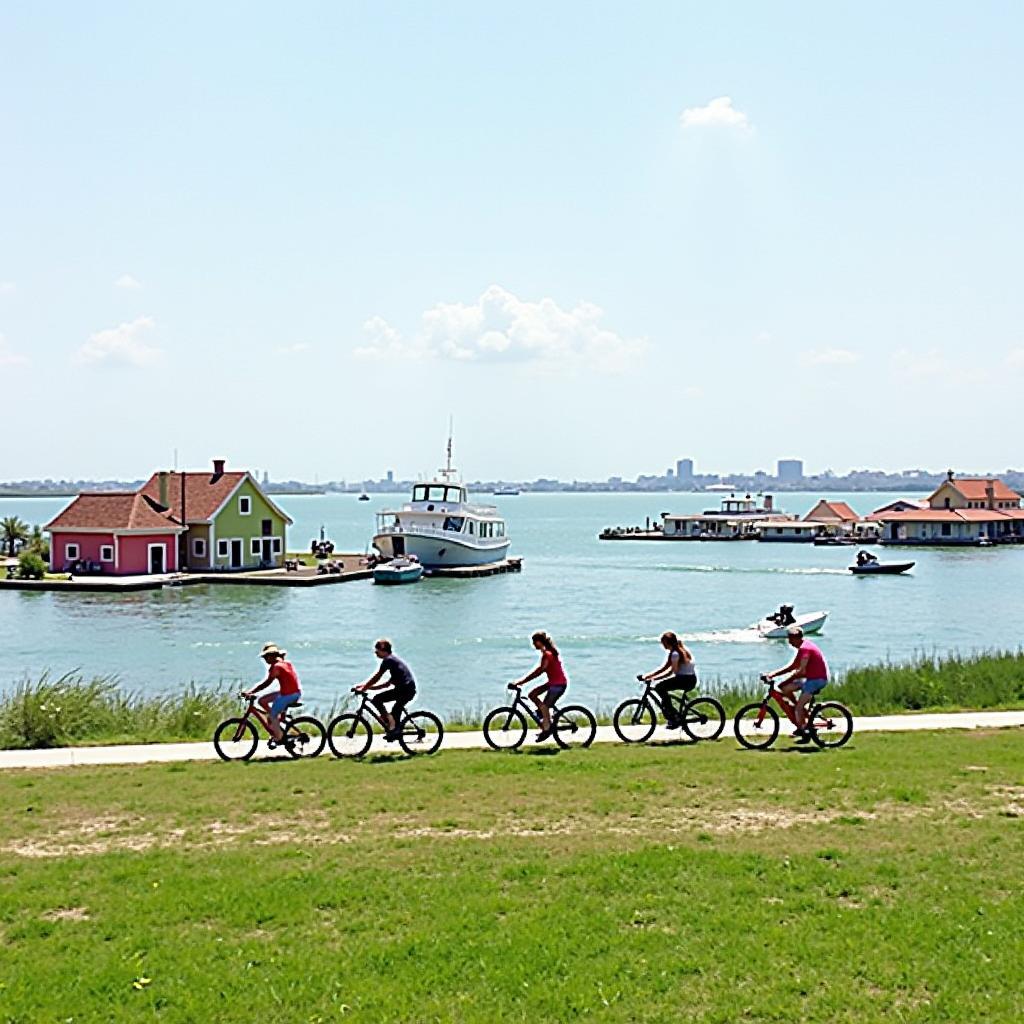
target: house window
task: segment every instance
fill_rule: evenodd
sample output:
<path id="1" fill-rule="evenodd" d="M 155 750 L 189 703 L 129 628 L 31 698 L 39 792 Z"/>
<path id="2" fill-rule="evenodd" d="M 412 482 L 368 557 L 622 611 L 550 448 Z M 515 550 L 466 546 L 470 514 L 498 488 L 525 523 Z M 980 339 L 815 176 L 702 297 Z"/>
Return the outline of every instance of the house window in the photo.
<path id="1" fill-rule="evenodd" d="M 261 552 L 261 542 L 260 538 L 255 537 L 251 538 L 250 547 L 250 553 L 253 555 L 259 555 Z"/>
<path id="2" fill-rule="evenodd" d="M 272 550 L 274 554 L 281 554 L 283 549 L 282 538 L 278 537 L 274 537 L 272 540 Z"/>
<path id="3" fill-rule="evenodd" d="M 244 495 L 239 497 L 239 515 L 250 515 L 252 510 L 251 503 L 251 497 Z"/>
<path id="4" fill-rule="evenodd" d="M 229 551 L 229 545 L 227 540 L 222 539 L 217 541 L 217 553 L 218 557 L 228 557 Z"/>
<path id="5" fill-rule="evenodd" d="M 951 524 L 947 523 L 943 523 L 941 526 L 941 535 L 947 537 L 951 535 Z"/>
<path id="6" fill-rule="evenodd" d="M 114 558 L 114 550 L 113 545 L 100 545 L 100 562 L 113 562 Z"/>
<path id="7" fill-rule="evenodd" d="M 69 543 L 65 545 L 65 558 L 70 561 L 77 560 L 80 556 L 80 549 L 78 543 Z"/>
<path id="8" fill-rule="evenodd" d="M 206 555 L 206 542 L 204 538 L 195 538 L 193 541 L 193 556 L 199 558 L 204 558 Z"/>

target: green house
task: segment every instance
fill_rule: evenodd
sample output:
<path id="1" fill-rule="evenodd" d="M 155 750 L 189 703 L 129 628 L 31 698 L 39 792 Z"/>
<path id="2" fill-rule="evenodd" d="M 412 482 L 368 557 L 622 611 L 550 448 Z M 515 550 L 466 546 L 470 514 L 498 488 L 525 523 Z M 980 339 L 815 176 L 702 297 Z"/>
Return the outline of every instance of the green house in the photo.
<path id="1" fill-rule="evenodd" d="M 174 518 L 186 525 L 187 530 L 180 542 L 188 548 L 180 563 L 192 571 L 257 569 L 281 566 L 287 549 L 285 532 L 293 520 L 270 500 L 250 473 L 243 471 L 227 472 L 224 460 L 213 460 L 213 472 L 187 472 L 161 471 L 153 474 L 142 488 L 142 493 L 170 511 Z"/>

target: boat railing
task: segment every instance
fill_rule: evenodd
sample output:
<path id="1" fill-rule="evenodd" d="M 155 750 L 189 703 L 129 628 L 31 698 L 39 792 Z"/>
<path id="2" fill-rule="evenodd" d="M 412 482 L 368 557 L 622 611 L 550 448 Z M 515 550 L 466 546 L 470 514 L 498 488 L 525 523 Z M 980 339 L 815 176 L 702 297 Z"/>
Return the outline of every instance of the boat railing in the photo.
<path id="1" fill-rule="evenodd" d="M 403 524 L 396 525 L 392 523 L 381 523 L 378 529 L 378 534 L 397 535 L 422 535 L 450 539 L 458 538 L 464 542 L 471 540 L 473 545 L 482 548 L 502 545 L 508 542 L 507 536 L 495 537 L 482 537 L 462 531 L 448 530 L 439 527 L 416 524 L 410 525 L 407 529 Z"/>

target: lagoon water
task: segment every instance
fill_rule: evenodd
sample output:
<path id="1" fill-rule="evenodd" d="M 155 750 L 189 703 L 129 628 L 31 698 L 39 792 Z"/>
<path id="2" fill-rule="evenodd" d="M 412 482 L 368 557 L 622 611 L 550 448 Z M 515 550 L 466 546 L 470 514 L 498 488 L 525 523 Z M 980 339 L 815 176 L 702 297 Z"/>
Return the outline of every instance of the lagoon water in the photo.
<path id="1" fill-rule="evenodd" d="M 1024 574 L 1024 548 L 880 550 L 881 558 L 918 562 L 907 577 L 854 578 L 846 571 L 856 549 L 793 544 L 688 542 L 600 542 L 596 534 L 608 525 L 640 525 L 664 511 L 689 512 L 718 506 L 713 494 L 525 494 L 494 499 L 508 519 L 513 554 L 524 557 L 523 574 L 468 580 L 428 580 L 406 587 L 377 587 L 365 581 L 309 589 L 200 586 L 121 595 L 0 592 L 0 629 L 5 649 L 0 689 L 47 671 L 118 675 L 126 686 L 149 692 L 172 691 L 187 683 L 255 682 L 261 677 L 260 644 L 270 639 L 287 648 L 312 702 L 325 707 L 374 670 L 373 639 L 389 635 L 418 678 L 421 704 L 442 711 L 489 706 L 503 698 L 503 683 L 530 670 L 537 661 L 528 637 L 535 628 L 547 628 L 561 648 L 575 698 L 607 706 L 633 690 L 635 673 L 660 664 L 657 636 L 668 627 L 690 639 L 701 676 L 709 685 L 753 676 L 785 662 L 788 648 L 744 628 L 785 601 L 801 611 L 830 610 L 821 644 L 834 669 L 920 654 L 1016 647 L 1020 643 L 1019 596 Z M 277 497 L 295 521 L 288 546 L 304 549 L 322 525 L 341 551 L 364 550 L 373 531 L 373 510 L 401 500 L 396 494 L 361 503 L 352 494 Z M 32 523 L 46 523 L 67 499 L 0 499 L 0 516 L 17 515 Z M 830 495 L 864 514 L 898 495 Z M 802 515 L 820 495 L 784 494 L 776 504 Z"/>

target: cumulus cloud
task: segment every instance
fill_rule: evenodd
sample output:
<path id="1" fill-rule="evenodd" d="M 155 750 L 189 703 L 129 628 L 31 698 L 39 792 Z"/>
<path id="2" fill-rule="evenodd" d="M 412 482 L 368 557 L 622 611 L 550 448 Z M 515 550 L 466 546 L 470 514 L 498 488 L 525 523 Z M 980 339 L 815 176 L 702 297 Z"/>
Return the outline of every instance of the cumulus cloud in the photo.
<path id="1" fill-rule="evenodd" d="M 83 365 L 123 366 L 139 368 L 149 366 L 159 362 L 163 355 L 162 350 L 146 343 L 143 337 L 156 326 L 154 320 L 148 317 L 141 317 L 129 323 L 122 323 L 116 327 L 94 333 L 74 356 L 74 362 Z"/>
<path id="2" fill-rule="evenodd" d="M 714 126 L 733 128 L 745 131 L 752 127 L 746 114 L 733 107 L 731 96 L 723 96 L 711 100 L 706 106 L 686 108 L 681 115 L 680 120 L 682 128 Z"/>
<path id="3" fill-rule="evenodd" d="M 498 285 L 491 285 L 475 303 L 439 303 L 421 314 L 420 328 L 412 337 L 405 337 L 382 317 L 375 316 L 364 323 L 365 343 L 354 351 L 360 357 L 378 359 L 400 358 L 407 360 L 439 359 L 480 363 L 522 363 L 563 369 L 573 367 L 612 372 L 625 368 L 647 348 L 644 340 L 622 336 L 602 325 L 604 310 L 585 300 L 566 310 L 549 298 L 533 301 L 523 300 Z"/>
<path id="4" fill-rule="evenodd" d="M 841 348 L 828 348 L 824 349 L 811 350 L 801 353 L 800 358 L 801 364 L 807 367 L 844 367 L 853 365 L 861 359 L 860 354 L 850 350 Z"/>
<path id="5" fill-rule="evenodd" d="M 142 287 L 141 282 L 136 279 L 133 275 L 126 273 L 117 278 L 113 285 L 117 288 L 128 290 L 136 290 Z"/>
<path id="6" fill-rule="evenodd" d="M 10 349 L 3 334 L 0 334 L 0 367 L 4 367 L 8 368 L 28 364 L 29 360 L 27 356 L 15 352 Z"/>

